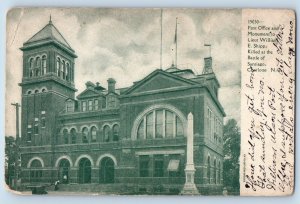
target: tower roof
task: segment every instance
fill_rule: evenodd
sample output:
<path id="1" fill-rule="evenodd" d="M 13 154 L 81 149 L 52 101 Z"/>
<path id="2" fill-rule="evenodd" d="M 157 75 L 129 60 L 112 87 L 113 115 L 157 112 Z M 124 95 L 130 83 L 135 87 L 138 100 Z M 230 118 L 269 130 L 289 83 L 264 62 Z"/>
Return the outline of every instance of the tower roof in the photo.
<path id="1" fill-rule="evenodd" d="M 45 26 L 38 32 L 34 35 L 27 41 L 24 43 L 24 47 L 25 47 L 36 44 L 40 44 L 46 42 L 52 41 L 56 42 L 62 46 L 73 51 L 73 50 L 69 44 L 58 30 L 53 24 L 50 17 L 50 19 L 49 23 Z"/>

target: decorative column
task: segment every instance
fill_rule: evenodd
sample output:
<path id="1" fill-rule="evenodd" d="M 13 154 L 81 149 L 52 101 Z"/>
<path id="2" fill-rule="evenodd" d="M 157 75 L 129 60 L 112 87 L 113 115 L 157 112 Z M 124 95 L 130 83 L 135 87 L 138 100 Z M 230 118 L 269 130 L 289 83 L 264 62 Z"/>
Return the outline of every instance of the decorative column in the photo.
<path id="1" fill-rule="evenodd" d="M 194 134 L 194 130 L 193 123 L 194 125 L 193 114 L 191 113 L 188 114 L 187 134 L 187 147 L 186 154 L 187 158 L 186 159 L 186 165 L 185 170 L 186 180 L 182 192 L 181 190 L 181 194 L 186 195 L 192 195 L 199 194 L 198 190 L 194 182 L 194 177 L 195 171 L 193 155 L 194 151 L 193 149 L 194 143 L 193 145 Z"/>

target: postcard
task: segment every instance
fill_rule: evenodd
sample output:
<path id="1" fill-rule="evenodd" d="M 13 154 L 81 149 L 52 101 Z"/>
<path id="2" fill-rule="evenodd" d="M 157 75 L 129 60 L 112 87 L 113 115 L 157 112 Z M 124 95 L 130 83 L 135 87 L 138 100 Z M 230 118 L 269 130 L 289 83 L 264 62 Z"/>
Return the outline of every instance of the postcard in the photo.
<path id="1" fill-rule="evenodd" d="M 21 195 L 43 194 L 52 195 L 203 195 L 241 196 L 281 196 L 292 195 L 294 190 L 295 122 L 295 51 L 296 21 L 294 11 L 285 9 L 242 9 L 124 8 L 13 8 L 7 12 L 6 43 L 6 72 L 5 177 L 6 189 Z"/>

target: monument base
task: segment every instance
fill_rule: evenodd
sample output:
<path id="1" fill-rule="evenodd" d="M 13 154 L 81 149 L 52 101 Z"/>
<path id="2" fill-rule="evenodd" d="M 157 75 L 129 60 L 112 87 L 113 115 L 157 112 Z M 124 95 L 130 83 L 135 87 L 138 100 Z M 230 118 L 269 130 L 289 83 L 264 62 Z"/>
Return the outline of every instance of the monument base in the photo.
<path id="1" fill-rule="evenodd" d="M 180 194 L 183 195 L 200 195 L 200 193 L 199 193 L 197 188 L 196 185 L 191 183 L 189 184 L 186 183 L 183 188 L 183 189 Z"/>
<path id="2" fill-rule="evenodd" d="M 183 195 L 200 195 L 200 193 L 199 193 L 197 188 L 194 182 L 194 176 L 195 170 L 193 169 L 185 169 L 186 177 L 186 181 L 184 185 L 183 189 L 180 194 Z"/>

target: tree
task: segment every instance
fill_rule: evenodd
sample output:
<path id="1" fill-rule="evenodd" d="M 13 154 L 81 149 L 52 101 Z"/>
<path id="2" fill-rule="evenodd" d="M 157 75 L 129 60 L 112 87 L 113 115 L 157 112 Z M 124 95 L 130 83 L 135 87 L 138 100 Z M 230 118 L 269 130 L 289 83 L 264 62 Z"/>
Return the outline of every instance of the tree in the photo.
<path id="1" fill-rule="evenodd" d="M 16 164 L 16 147 L 15 138 L 11 136 L 6 136 L 5 139 L 5 178 L 6 184 L 12 187 L 12 182 L 15 176 Z"/>
<path id="2" fill-rule="evenodd" d="M 224 154 L 223 175 L 223 180 L 224 186 L 228 188 L 228 190 L 232 190 L 235 192 L 239 192 L 240 185 L 239 184 L 239 170 L 240 164 L 239 166 L 240 146 L 241 139 L 240 136 L 240 129 L 235 119 L 229 119 L 226 123 L 224 127 L 224 134 L 223 139 L 224 143 L 223 148 Z"/>

